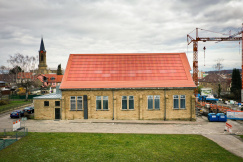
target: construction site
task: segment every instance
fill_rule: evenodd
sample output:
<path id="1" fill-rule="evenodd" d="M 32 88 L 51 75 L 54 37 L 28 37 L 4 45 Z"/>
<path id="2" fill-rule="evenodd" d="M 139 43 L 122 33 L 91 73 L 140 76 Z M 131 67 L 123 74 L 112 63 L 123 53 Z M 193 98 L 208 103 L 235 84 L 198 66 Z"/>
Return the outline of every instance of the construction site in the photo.
<path id="1" fill-rule="evenodd" d="M 231 31 L 227 34 L 217 32 L 198 28 L 195 29 L 187 35 L 187 41 L 188 45 L 193 44 L 193 80 L 197 87 L 194 92 L 194 93 L 196 97 L 196 110 L 197 116 L 205 115 L 206 116 L 211 113 L 216 113 L 214 114 L 221 113 L 226 114 L 226 115 L 228 119 L 239 120 L 243 120 L 243 112 L 241 107 L 243 100 L 243 81 L 241 78 L 241 101 L 236 102 L 236 101 L 231 100 L 227 101 L 225 101 L 219 98 L 214 97 L 212 92 L 212 88 L 207 87 L 203 87 L 199 95 L 198 89 L 199 85 L 199 81 L 198 76 L 199 78 L 198 61 L 199 63 L 198 56 L 198 52 L 199 42 L 213 42 L 218 43 L 230 41 L 235 41 L 239 42 L 239 54 L 240 54 L 242 59 L 241 62 L 242 62 L 241 67 L 241 76 L 243 76 L 243 44 L 242 40 L 243 36 L 243 23 L 242 26 L 241 30 L 234 34 L 231 34 Z M 203 36 L 199 36 L 199 31 L 202 32 L 206 31 L 208 32 L 225 35 L 229 35 L 227 36 L 219 37 Z M 205 65 L 205 54 L 206 48 L 205 46 L 202 48 L 204 52 L 204 67 Z M 195 36 L 192 36 L 193 31 L 195 34 Z M 241 49 L 241 53 L 240 53 L 240 49 Z M 222 57 L 223 59 L 223 54 Z"/>

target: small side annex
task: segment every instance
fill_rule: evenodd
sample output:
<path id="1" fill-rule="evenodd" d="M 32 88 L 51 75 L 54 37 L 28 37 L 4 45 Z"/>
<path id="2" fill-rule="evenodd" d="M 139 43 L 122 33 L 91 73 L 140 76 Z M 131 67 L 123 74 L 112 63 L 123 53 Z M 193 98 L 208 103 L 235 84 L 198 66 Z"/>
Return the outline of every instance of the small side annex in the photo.
<path id="1" fill-rule="evenodd" d="M 60 117 L 62 120 L 83 119 L 100 119 L 129 120 L 195 120 L 195 98 L 193 94 L 196 87 L 190 74 L 190 67 L 185 53 L 131 53 L 129 54 L 70 54 L 70 55 L 60 88 L 62 95 L 60 99 Z M 55 119 L 55 110 L 57 107 L 53 105 L 49 108 L 54 115 L 47 118 L 42 114 L 35 114 L 35 119 Z M 36 106 L 42 110 L 49 109 L 42 106 Z M 43 102 L 38 104 L 43 105 L 45 100 L 37 100 Z"/>

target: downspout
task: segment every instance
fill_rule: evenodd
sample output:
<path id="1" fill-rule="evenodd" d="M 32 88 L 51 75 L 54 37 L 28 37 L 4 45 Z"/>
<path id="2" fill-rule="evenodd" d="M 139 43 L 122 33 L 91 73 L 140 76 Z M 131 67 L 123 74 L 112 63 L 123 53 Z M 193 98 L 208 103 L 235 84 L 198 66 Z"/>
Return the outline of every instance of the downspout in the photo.
<path id="1" fill-rule="evenodd" d="M 196 103 L 195 102 L 197 101 L 193 100 L 195 101 L 192 100 L 194 99 L 194 94 L 191 98 L 191 108 L 190 121 L 192 121 L 192 113 L 193 107 L 193 102 Z"/>
<path id="2" fill-rule="evenodd" d="M 114 120 L 114 89 L 112 89 L 112 97 L 113 101 L 112 99 L 113 103 L 113 116 L 112 120 Z"/>
<path id="3" fill-rule="evenodd" d="M 164 89 L 164 120 L 166 120 L 166 89 Z"/>

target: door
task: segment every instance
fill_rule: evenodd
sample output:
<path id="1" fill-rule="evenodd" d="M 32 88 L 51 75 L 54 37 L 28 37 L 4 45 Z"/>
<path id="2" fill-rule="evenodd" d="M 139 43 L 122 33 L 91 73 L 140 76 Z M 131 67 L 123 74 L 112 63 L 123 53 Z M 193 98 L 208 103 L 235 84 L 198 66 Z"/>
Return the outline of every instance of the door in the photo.
<path id="1" fill-rule="evenodd" d="M 60 119 L 60 108 L 55 108 L 55 119 Z"/>
<path id="2" fill-rule="evenodd" d="M 87 95 L 85 95 L 83 96 L 84 102 L 84 119 L 88 119 L 88 106 Z"/>

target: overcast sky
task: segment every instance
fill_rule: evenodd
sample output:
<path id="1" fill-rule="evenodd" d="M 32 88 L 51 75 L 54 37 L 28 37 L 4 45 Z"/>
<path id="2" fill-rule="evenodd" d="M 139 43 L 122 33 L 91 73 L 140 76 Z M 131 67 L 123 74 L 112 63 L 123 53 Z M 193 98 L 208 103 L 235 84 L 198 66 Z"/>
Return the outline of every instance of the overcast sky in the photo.
<path id="1" fill-rule="evenodd" d="M 41 37 L 43 35 L 44 42 L 47 53 L 47 65 L 51 68 L 56 68 L 61 62 L 62 68 L 65 68 L 68 60 L 69 54 L 88 53 L 150 53 L 183 52 L 187 53 L 188 59 L 192 67 L 192 43 L 187 47 L 187 34 L 196 28 L 206 29 L 211 31 L 228 34 L 233 34 L 241 30 L 243 19 L 243 0 L 169 0 L 171 1 L 160 0 L 79 0 L 0 0 L 0 65 L 10 66 L 6 60 L 12 55 L 19 53 L 31 56 L 37 56 L 40 47 Z M 239 48 L 239 42 L 199 42 L 199 70 L 210 70 L 219 58 L 224 60 L 222 63 L 225 69 L 241 68 L 241 48 Z M 199 30 L 199 36 L 226 36 L 203 30 Z M 204 45 L 206 47 L 205 64 L 203 50 Z M 195 37 L 195 32 L 191 32 L 190 36 Z"/>

